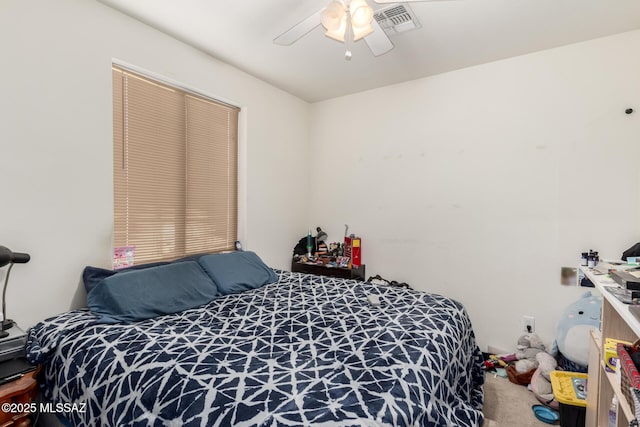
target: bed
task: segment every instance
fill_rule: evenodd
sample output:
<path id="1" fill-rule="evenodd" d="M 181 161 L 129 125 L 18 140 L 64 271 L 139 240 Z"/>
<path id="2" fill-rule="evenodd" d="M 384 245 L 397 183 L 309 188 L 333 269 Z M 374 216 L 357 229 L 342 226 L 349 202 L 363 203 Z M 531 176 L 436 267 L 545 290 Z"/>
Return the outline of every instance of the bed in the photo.
<path id="1" fill-rule="evenodd" d="M 46 320 L 29 329 L 26 355 L 32 363 L 43 364 L 42 394 L 46 401 L 83 404 L 63 416 L 74 426 L 305 426 L 482 426 L 482 414 L 484 371 L 469 317 L 461 303 L 439 295 L 363 282 L 274 270 L 278 280 L 262 287 L 220 297 L 202 306 L 133 323 L 104 324 L 89 310 L 74 310 Z M 368 294 L 379 294 L 381 306 L 373 306 L 368 302 Z"/>

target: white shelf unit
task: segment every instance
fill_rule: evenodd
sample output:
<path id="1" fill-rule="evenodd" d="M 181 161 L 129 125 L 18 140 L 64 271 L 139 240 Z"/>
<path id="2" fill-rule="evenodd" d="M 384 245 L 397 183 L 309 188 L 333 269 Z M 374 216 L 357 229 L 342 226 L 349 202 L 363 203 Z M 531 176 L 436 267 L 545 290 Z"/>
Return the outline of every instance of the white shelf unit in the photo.
<path id="1" fill-rule="evenodd" d="M 604 360 L 602 343 L 608 338 L 634 342 L 640 337 L 640 323 L 630 312 L 627 305 L 618 300 L 615 296 L 606 290 L 604 286 L 618 286 L 608 275 L 597 275 L 596 272 L 586 267 L 580 267 L 586 277 L 594 283 L 595 287 L 603 296 L 601 327 L 599 332 L 592 332 L 590 339 L 589 367 L 587 393 L 587 410 L 585 427 L 607 427 L 609 410 L 612 398 L 615 394 L 618 401 L 617 427 L 628 427 L 630 421 L 634 419 L 632 407 L 623 394 L 621 390 L 620 382 L 616 374 L 607 372 L 604 367 Z"/>

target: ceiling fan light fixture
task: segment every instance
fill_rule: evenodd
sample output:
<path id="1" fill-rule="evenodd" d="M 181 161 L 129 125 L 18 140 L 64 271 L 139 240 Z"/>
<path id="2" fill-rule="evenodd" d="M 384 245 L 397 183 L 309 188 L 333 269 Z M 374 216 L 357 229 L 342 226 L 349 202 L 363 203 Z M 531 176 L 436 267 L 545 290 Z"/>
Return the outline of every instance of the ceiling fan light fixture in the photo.
<path id="1" fill-rule="evenodd" d="M 372 8 L 367 4 L 365 0 L 353 0 L 350 4 L 349 9 L 351 14 L 353 29 L 370 26 L 374 14 Z"/>
<path id="2" fill-rule="evenodd" d="M 374 17 L 373 9 L 369 6 L 366 0 L 333 0 L 320 13 L 320 19 L 322 26 L 326 29 L 325 36 L 340 42 L 347 43 L 347 49 L 345 58 L 350 60 L 351 56 L 350 44 L 357 41 L 375 32 L 372 24 Z"/>
<path id="3" fill-rule="evenodd" d="M 345 26 L 345 9 L 343 5 L 340 1 L 334 0 L 324 9 L 321 15 L 321 22 L 324 27 L 329 31 L 334 32 Z M 344 34 L 344 27 L 343 32 Z"/>
<path id="4" fill-rule="evenodd" d="M 352 40 L 356 41 L 359 40 L 364 37 L 365 37 L 370 34 L 374 31 L 372 26 L 371 25 L 367 25 L 366 27 L 353 28 L 354 39 Z"/>
<path id="5" fill-rule="evenodd" d="M 334 30 L 333 29 L 329 29 L 325 32 L 325 36 L 341 42 L 344 42 L 345 40 L 346 22 L 343 20 L 338 28 Z"/>

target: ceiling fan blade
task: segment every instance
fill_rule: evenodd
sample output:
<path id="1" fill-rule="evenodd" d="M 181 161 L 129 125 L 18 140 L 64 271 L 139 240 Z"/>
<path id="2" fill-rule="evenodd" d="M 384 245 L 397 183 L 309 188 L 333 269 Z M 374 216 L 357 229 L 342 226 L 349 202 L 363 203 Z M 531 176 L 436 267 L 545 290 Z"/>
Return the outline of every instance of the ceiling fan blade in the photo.
<path id="1" fill-rule="evenodd" d="M 375 19 L 371 20 L 371 25 L 373 29 L 373 32 L 364 38 L 368 46 L 372 52 L 375 57 L 379 56 L 393 49 L 394 45 Z"/>
<path id="2" fill-rule="evenodd" d="M 323 8 L 301 22 L 294 26 L 277 37 L 273 41 L 275 44 L 289 46 L 321 24 L 321 15 Z"/>

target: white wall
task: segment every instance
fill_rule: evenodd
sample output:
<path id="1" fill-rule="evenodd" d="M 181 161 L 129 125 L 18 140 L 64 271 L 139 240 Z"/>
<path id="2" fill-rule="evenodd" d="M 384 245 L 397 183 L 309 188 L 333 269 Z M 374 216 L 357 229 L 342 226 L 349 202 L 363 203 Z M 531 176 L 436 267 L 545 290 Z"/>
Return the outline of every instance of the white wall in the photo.
<path id="1" fill-rule="evenodd" d="M 259 253 L 268 264 L 281 268 L 288 267 L 292 246 L 306 226 L 305 204 L 291 203 L 291 194 L 303 194 L 306 187 L 304 161 L 308 156 L 308 104 L 288 94 L 94 1 L 82 0 L 3 0 L 0 4 L 0 74 L 0 167 L 3 185 L 0 206 L 0 243 L 15 251 L 29 252 L 32 256 L 30 264 L 14 266 L 7 295 L 9 315 L 24 327 L 83 302 L 84 292 L 79 286 L 81 271 L 85 265 L 110 266 L 112 226 L 112 145 L 111 63 L 114 58 L 199 89 L 207 94 L 234 102 L 244 109 L 245 127 L 241 130 L 243 207 L 243 231 L 245 247 Z M 5 269 L 1 269 L 0 280 L 4 279 Z"/>
<path id="2" fill-rule="evenodd" d="M 488 345 L 514 351 L 523 315 L 535 315 L 537 331 L 548 344 L 555 337 L 555 324 L 563 308 L 585 290 L 559 286 L 560 266 L 576 266 L 581 251 L 591 248 L 608 257 L 617 257 L 640 238 L 640 30 L 439 75 L 314 104 L 311 111 L 311 154 L 317 169 L 311 176 L 311 223 L 323 226 L 329 234 L 329 241 L 342 239 L 345 222 L 363 238 L 363 256 L 368 276 L 378 273 L 385 277 L 410 283 L 415 288 L 449 295 L 464 303 L 471 315 L 482 350 Z M 631 105 L 639 112 L 626 116 L 624 110 Z"/>
<path id="3" fill-rule="evenodd" d="M 345 221 L 363 238 L 367 272 L 411 283 L 416 288 L 444 293 L 463 301 L 472 316 L 481 346 L 514 347 L 523 314 L 536 316 L 538 332 L 550 343 L 559 311 L 581 291 L 558 286 L 560 265 L 574 265 L 581 250 L 591 248 L 613 257 L 640 239 L 639 112 L 628 117 L 623 111 L 629 105 L 639 110 L 640 32 L 633 32 L 489 64 L 319 103 L 309 109 L 306 103 L 92 0 L 5 0 L 0 3 L 1 76 L 0 119 L 0 166 L 4 182 L 0 212 L 0 245 L 32 254 L 32 262 L 14 268 L 8 294 L 9 315 L 25 327 L 83 301 L 79 275 L 86 264 L 109 266 L 112 226 L 111 60 L 118 59 L 241 105 L 247 116 L 243 131 L 245 244 L 275 267 L 287 267 L 292 246 L 310 224 L 324 226 L 333 241 L 341 238 Z M 307 216 L 303 194 L 310 194 L 311 214 Z M 311 157 L 317 165 L 309 175 L 305 161 Z M 310 128 L 312 148 L 306 147 Z"/>

